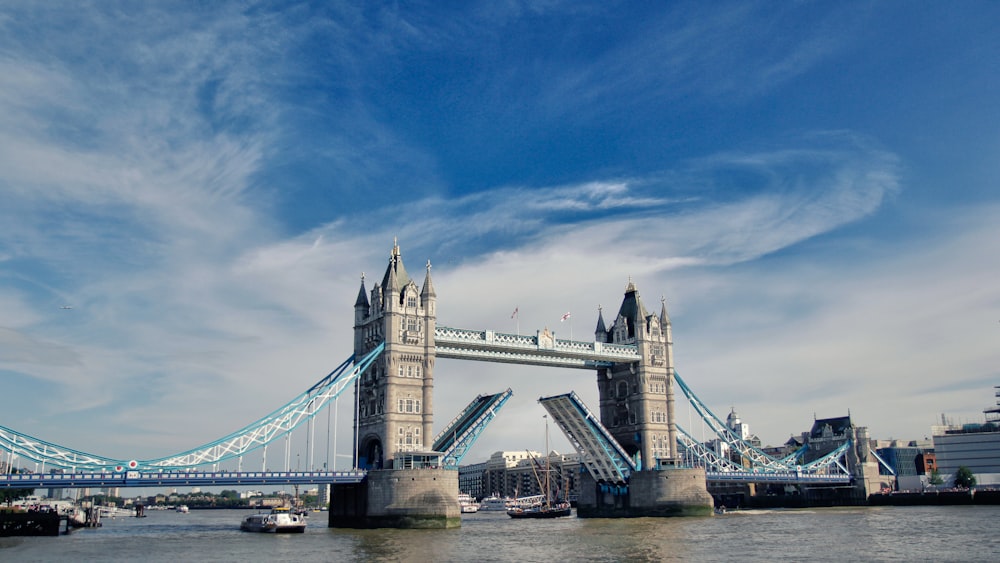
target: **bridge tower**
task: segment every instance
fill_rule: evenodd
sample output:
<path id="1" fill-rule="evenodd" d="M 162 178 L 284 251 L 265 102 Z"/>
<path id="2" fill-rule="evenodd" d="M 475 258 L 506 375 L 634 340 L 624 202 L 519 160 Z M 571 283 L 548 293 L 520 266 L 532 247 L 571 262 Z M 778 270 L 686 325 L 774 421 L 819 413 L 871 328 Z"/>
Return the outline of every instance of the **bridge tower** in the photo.
<path id="1" fill-rule="evenodd" d="M 635 462 L 636 470 L 630 474 L 626 490 L 600 485 L 582 477 L 577 511 L 579 517 L 621 517 L 702 515 L 712 513 L 713 499 L 707 490 L 705 468 L 682 466 L 677 451 L 677 428 L 675 419 L 674 388 L 675 374 L 673 356 L 672 328 L 664 299 L 659 315 L 648 313 L 634 284 L 629 280 L 622 303 L 611 327 L 607 328 L 601 311 L 595 331 L 595 342 L 635 345 L 639 359 L 631 362 L 616 362 L 609 367 L 599 368 L 597 374 L 601 422 Z"/>
<path id="2" fill-rule="evenodd" d="M 430 262 L 427 263 L 425 278 L 421 289 L 407 274 L 398 244 L 394 243 L 390 259 L 381 283 L 374 285 L 367 295 L 363 276 L 355 307 L 355 357 L 362 357 L 384 340 L 385 350 L 372 366 L 359 378 L 355 388 L 357 404 L 355 415 L 355 454 L 358 467 L 364 469 L 391 469 L 396 456 L 402 452 L 419 452 L 429 450 L 433 434 L 433 374 L 435 355 L 434 336 L 436 321 L 436 295 L 431 281 Z"/>
<path id="3" fill-rule="evenodd" d="M 611 327 L 607 328 L 601 311 L 595 333 L 595 340 L 599 342 L 635 345 L 641 359 L 637 362 L 615 364 L 611 367 L 599 369 L 597 374 L 602 422 L 642 470 L 652 470 L 664 465 L 673 465 L 676 454 L 676 428 L 674 410 L 673 378 L 674 374 L 671 324 L 664 300 L 659 315 L 648 313 L 634 284 L 629 280 L 622 303 Z"/>

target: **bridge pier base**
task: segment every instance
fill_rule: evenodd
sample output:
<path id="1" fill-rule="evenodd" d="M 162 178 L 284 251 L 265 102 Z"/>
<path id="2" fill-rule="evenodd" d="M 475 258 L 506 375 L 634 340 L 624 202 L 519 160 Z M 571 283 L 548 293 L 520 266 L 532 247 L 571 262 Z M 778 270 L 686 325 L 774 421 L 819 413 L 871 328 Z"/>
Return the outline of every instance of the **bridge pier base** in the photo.
<path id="1" fill-rule="evenodd" d="M 461 527 L 461 514 L 456 494 L 458 490 L 458 475 L 457 470 L 422 468 L 420 469 L 380 470 L 369 471 L 364 481 L 357 484 L 341 484 L 331 486 L 331 500 L 329 510 L 329 527 L 439 529 Z"/>
<path id="2" fill-rule="evenodd" d="M 578 517 L 611 518 L 702 516 L 713 514 L 714 500 L 707 490 L 704 468 L 670 468 L 650 471 L 638 471 L 630 475 L 627 491 L 599 485 L 591 480 L 588 474 L 581 475 L 577 513 Z"/>

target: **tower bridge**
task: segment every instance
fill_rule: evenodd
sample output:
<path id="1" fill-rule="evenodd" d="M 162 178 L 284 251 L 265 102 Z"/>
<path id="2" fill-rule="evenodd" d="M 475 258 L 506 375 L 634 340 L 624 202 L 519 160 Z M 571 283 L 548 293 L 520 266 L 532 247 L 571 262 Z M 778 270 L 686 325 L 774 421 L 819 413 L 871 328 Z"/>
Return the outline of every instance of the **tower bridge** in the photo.
<path id="1" fill-rule="evenodd" d="M 398 245 L 394 245 L 382 281 L 366 288 L 364 276 L 354 306 L 354 355 L 291 402 L 232 434 L 180 454 L 151 460 L 118 460 L 82 453 L 0 427 L 0 445 L 7 453 L 8 465 L 18 458 L 60 470 L 62 483 L 112 482 L 118 487 L 180 482 L 232 485 L 240 484 L 331 483 L 330 526 L 450 527 L 458 525 L 457 464 L 511 396 L 512 390 L 477 397 L 432 440 L 434 369 L 438 358 L 583 369 L 596 372 L 599 395 L 598 411 L 591 411 L 574 393 L 539 399 L 579 454 L 587 473 L 581 476 L 578 516 L 657 516 L 711 513 L 713 501 L 707 490 L 707 481 L 850 484 L 856 473 L 845 459 L 865 456 L 861 444 L 847 444 L 805 465 L 796 456 L 775 459 L 735 435 L 700 402 L 674 369 L 672 327 L 664 300 L 658 313 L 649 314 L 630 279 L 617 315 L 607 321 L 599 311 L 593 342 L 559 339 L 547 329 L 528 335 L 437 326 L 436 295 L 428 262 L 421 286 L 407 274 Z M 354 389 L 353 471 L 289 472 L 288 435 L 299 426 L 310 426 L 316 414 L 348 388 Z M 679 389 L 708 429 L 727 447 L 727 455 L 696 439 L 676 423 L 675 389 Z M 252 452 L 262 453 L 262 467 L 267 467 L 268 444 L 285 437 L 284 472 L 243 470 L 244 458 Z M 0 478 L 0 487 L 25 486 L 31 480 Z M 238 463 L 236 472 L 218 471 L 220 462 Z"/>

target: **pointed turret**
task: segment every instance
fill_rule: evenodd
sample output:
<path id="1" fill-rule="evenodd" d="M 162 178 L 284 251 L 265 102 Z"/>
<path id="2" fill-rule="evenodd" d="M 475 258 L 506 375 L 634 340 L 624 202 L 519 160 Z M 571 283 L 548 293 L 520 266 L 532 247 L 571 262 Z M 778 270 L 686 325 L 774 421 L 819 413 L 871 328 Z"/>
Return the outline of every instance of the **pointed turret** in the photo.
<path id="1" fill-rule="evenodd" d="M 599 316 L 596 329 L 595 330 L 595 342 L 608 342 L 608 331 L 605 324 L 603 317 L 602 307 L 599 305 Z"/>
<path id="2" fill-rule="evenodd" d="M 661 305 L 660 322 L 661 326 L 665 327 L 671 324 L 670 318 L 669 317 L 666 306 L 665 297 L 661 297 Z"/>
<path id="3" fill-rule="evenodd" d="M 365 287 L 365 276 L 362 272 L 361 279 L 360 289 L 354 306 L 357 309 L 364 308 L 366 311 L 370 305 L 367 295 Z"/>
<path id="4" fill-rule="evenodd" d="M 421 293 L 422 302 L 426 303 L 428 298 L 432 297 L 436 297 L 431 278 L 431 264 L 429 259 L 426 265 L 426 272 Z"/>

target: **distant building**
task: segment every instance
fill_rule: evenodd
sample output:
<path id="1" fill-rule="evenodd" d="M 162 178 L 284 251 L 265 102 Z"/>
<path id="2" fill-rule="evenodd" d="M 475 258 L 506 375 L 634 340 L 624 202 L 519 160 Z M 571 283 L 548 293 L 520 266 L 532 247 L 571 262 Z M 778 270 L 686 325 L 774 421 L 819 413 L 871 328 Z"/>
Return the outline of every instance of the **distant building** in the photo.
<path id="1" fill-rule="evenodd" d="M 849 414 L 845 416 L 822 419 L 815 419 L 812 427 L 809 432 L 802 435 L 801 442 L 808 446 L 801 460 L 805 464 L 819 459 L 839 448 L 846 442 L 851 443 L 845 455 L 846 465 L 852 476 L 852 490 L 848 493 L 834 489 L 824 491 L 822 486 L 805 487 L 815 493 L 823 493 L 843 499 L 844 493 L 857 501 L 863 501 L 872 493 L 892 486 L 892 480 L 885 476 L 880 475 L 879 464 L 885 460 L 880 460 L 873 448 L 874 441 L 870 437 L 868 428 L 854 425 Z"/>
<path id="2" fill-rule="evenodd" d="M 486 462 L 476 464 L 460 466 L 458 475 L 459 491 L 468 494 L 474 498 L 479 499 L 489 495 L 484 494 L 483 477 L 486 471 L 487 466 Z"/>
<path id="3" fill-rule="evenodd" d="M 489 460 L 485 462 L 486 466 L 482 478 L 482 496 L 489 496 L 495 494 L 502 497 L 516 497 L 520 489 L 518 483 L 513 474 L 508 475 L 508 469 L 516 467 L 518 463 L 532 456 L 540 457 L 539 452 L 525 451 L 499 451 L 492 454 Z"/>
<path id="4" fill-rule="evenodd" d="M 932 442 L 926 440 L 922 443 L 917 441 L 879 440 L 876 444 L 875 452 L 886 465 L 879 465 L 879 474 L 885 476 L 895 476 L 897 490 L 918 490 L 929 484 L 929 480 L 936 466 L 934 458 Z"/>
<path id="5" fill-rule="evenodd" d="M 929 476 L 939 469 L 936 460 L 936 454 L 932 452 L 926 452 L 919 455 L 916 461 L 918 468 L 918 473 L 920 474 Z"/>
<path id="6" fill-rule="evenodd" d="M 934 449 L 939 473 L 948 485 L 953 483 L 955 474 L 959 467 L 967 467 L 976 477 L 977 485 L 995 486 L 1000 485 L 1000 386 L 996 386 L 997 406 L 985 409 L 985 423 L 981 424 L 975 423 L 959 425 L 944 425 L 932 427 Z"/>
<path id="7" fill-rule="evenodd" d="M 485 462 L 459 467 L 459 487 L 462 492 L 466 492 L 479 499 L 493 495 L 504 497 L 520 497 L 544 494 L 543 488 L 539 485 L 539 481 L 544 481 L 546 466 L 550 470 L 549 477 L 552 493 L 562 498 L 575 499 L 578 493 L 578 481 L 581 465 L 577 454 L 564 455 L 554 451 L 550 452 L 548 459 L 541 453 L 530 451 L 511 452 L 507 451 L 497 451 Z"/>

